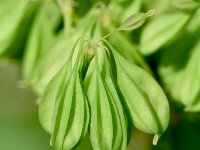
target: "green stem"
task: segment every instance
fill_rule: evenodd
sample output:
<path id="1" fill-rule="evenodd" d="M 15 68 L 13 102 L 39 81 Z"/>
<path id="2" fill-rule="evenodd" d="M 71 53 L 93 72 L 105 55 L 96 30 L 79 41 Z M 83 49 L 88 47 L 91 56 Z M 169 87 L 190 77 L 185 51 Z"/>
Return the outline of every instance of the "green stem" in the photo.
<path id="1" fill-rule="evenodd" d="M 134 45 L 128 41 L 127 40 L 123 34 L 119 32 L 114 32 L 116 31 L 114 27 L 110 25 L 108 28 L 111 32 L 112 33 L 114 33 L 114 37 L 119 41 L 121 41 L 121 43 L 127 47 L 128 53 L 129 55 L 130 53 L 136 63 L 143 68 L 148 72 L 152 74 L 153 75 L 151 68 L 149 66 L 141 55 L 138 51 L 138 46 L 136 45 Z"/>
<path id="2" fill-rule="evenodd" d="M 71 33 L 70 32 L 72 25 L 72 16 L 71 18 L 73 11 L 73 9 L 72 8 L 68 8 L 68 10 L 64 11 L 63 10 L 64 24 L 64 31 L 66 36 L 67 36 Z"/>
<path id="3" fill-rule="evenodd" d="M 59 7 L 62 13 L 64 20 L 64 30 L 65 36 L 69 36 L 70 34 L 71 29 L 72 25 L 72 17 L 74 4 L 73 0 L 55 0 Z"/>

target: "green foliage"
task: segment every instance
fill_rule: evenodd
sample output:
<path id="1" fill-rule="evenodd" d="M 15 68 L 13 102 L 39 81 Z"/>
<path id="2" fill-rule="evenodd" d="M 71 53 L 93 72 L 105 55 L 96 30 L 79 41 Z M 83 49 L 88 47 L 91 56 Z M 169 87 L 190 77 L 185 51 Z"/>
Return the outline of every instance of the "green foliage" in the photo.
<path id="1" fill-rule="evenodd" d="M 143 31 L 141 39 L 141 45 L 140 50 L 141 48 L 141 53 L 145 55 L 148 55 L 153 53 L 163 46 L 174 40 L 177 36 L 178 34 L 190 18 L 189 14 L 182 13 L 178 12 L 174 13 L 164 14 L 159 16 L 149 23 Z M 154 29 L 156 29 L 156 33 L 155 31 Z"/>
<path id="2" fill-rule="evenodd" d="M 0 16 L 1 20 L 0 25 L 0 34 L 1 32 L 0 41 L 0 58 L 8 57 L 11 56 L 16 55 L 19 53 L 20 49 L 24 48 L 25 43 L 29 29 L 36 12 L 38 8 L 39 2 L 30 1 L 22 0 L 17 1 L 13 0 L 9 0 L 9 1 L 2 0 L 0 3 Z M 11 10 L 6 13 L 5 14 L 5 10 Z"/>
<path id="3" fill-rule="evenodd" d="M 170 121 L 170 110 L 168 99 L 173 112 L 180 111 L 196 112 L 200 111 L 200 63 L 199 59 L 200 53 L 200 14 L 199 1 L 191 0 L 175 0 L 167 1 L 165 5 L 157 0 L 150 1 L 146 0 L 131 1 L 127 0 L 94 1 L 52 0 L 21 0 L 17 2 L 13 0 L 0 0 L 0 58 L 16 58 L 22 61 L 22 69 L 23 85 L 31 88 L 39 96 L 39 119 L 42 126 L 51 136 L 51 146 L 57 150 L 66 150 L 75 149 L 84 139 L 88 132 L 93 149 L 98 150 L 126 150 L 129 142 L 130 129 L 134 127 L 145 133 L 154 135 L 153 144 L 155 145 L 166 130 Z M 5 13 L 6 9 L 13 10 Z"/>

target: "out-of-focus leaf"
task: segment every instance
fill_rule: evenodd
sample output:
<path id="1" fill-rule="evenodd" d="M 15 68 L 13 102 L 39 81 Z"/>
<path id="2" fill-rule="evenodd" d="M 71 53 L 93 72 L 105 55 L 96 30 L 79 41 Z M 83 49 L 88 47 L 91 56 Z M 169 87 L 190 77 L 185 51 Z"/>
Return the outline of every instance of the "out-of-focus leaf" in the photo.
<path id="1" fill-rule="evenodd" d="M 190 106 L 188 106 L 183 110 L 187 112 L 194 112 L 195 113 L 195 112 L 199 112 L 200 111 L 200 92 L 199 93 L 195 98 L 193 101 L 195 102 L 193 102 L 193 105 Z M 200 91 L 200 90 L 199 90 Z"/>
<path id="2" fill-rule="evenodd" d="M 179 85 L 180 85 L 179 90 L 180 97 L 179 97 L 181 101 L 186 107 L 186 109 L 195 103 L 195 100 L 199 101 L 198 94 L 199 96 L 200 90 L 200 79 L 198 75 L 198 69 L 200 65 L 199 59 L 200 53 L 200 41 L 198 41 L 198 42 L 194 47 L 192 51 L 192 53 L 190 57 L 186 66 L 186 67 L 182 73 L 182 77 Z"/>
<path id="3" fill-rule="evenodd" d="M 192 0 L 172 0 L 172 4 L 174 7 L 179 9 L 182 10 L 187 11 L 185 12 L 190 12 L 196 9 L 200 6 L 200 3 L 196 1 Z"/>
<path id="4" fill-rule="evenodd" d="M 40 2 L 37 1 L 23 0 L 14 1 L 16 0 L 1 0 L 0 3 L 0 34 L 1 32 L 0 41 L 0 57 L 2 58 L 10 56 L 17 55 L 21 52 L 25 45 L 26 38 L 32 22 L 34 19 L 35 14 L 40 3 Z"/>
<path id="5" fill-rule="evenodd" d="M 141 36 L 140 46 L 140 50 L 142 54 L 147 55 L 149 55 L 155 52 L 160 48 L 164 46 L 174 40 L 181 31 L 186 24 L 190 18 L 190 15 L 188 14 L 177 12 L 173 12 L 175 13 L 164 14 L 159 16 L 151 21 L 144 29 Z"/>
<path id="6" fill-rule="evenodd" d="M 200 16 L 200 9 L 197 9 L 193 14 L 193 15 L 186 28 L 186 32 L 190 33 L 191 34 L 195 33 L 198 29 L 200 25 L 200 20 L 198 19 Z"/>
<path id="7" fill-rule="evenodd" d="M 141 0 L 143 1 L 143 5 L 141 5 L 147 9 L 152 9 L 153 7 L 156 11 L 156 14 L 161 14 L 169 10 L 171 5 L 170 4 L 171 1 L 169 0 L 162 1 L 156 0 L 150 0 L 152 1 L 146 0 Z"/>
<path id="8" fill-rule="evenodd" d="M 166 88 L 172 97 L 173 100 L 179 104 L 184 105 L 186 111 L 198 111 L 200 86 L 199 82 L 200 80 L 199 71 L 200 65 L 199 61 L 200 51 L 200 40 L 199 42 L 200 27 L 199 29 L 200 22 L 198 18 L 200 17 L 200 10 L 198 9 L 193 15 L 192 19 L 187 26 L 183 34 L 185 35 L 183 38 L 181 37 L 172 44 L 165 49 L 160 55 L 160 60 L 159 64 L 158 71 L 162 79 L 166 86 Z"/>
<path id="9" fill-rule="evenodd" d="M 191 46 L 190 41 L 187 37 L 185 40 L 184 40 L 173 48 L 164 53 L 163 54 L 161 58 L 162 62 L 160 66 L 159 67 L 159 71 L 161 75 L 162 79 L 166 85 L 173 99 L 178 103 L 182 104 L 187 108 L 185 108 L 188 112 L 190 107 L 195 107 L 195 103 L 198 103 L 199 99 L 198 97 L 200 90 L 200 80 L 199 75 L 198 73 L 200 64 L 199 60 L 200 52 L 200 41 L 198 40 L 196 44 Z M 168 55 L 171 55 L 172 50 L 174 50 L 177 49 L 177 53 L 174 53 L 174 57 Z M 188 49 L 192 50 L 188 52 Z M 192 41 L 196 39 L 191 39 Z"/>
<path id="10" fill-rule="evenodd" d="M 41 56 L 46 55 L 46 54 L 50 47 L 55 41 L 57 37 L 55 34 L 56 26 L 57 23 L 60 19 L 61 15 L 57 7 L 53 2 L 48 2 L 50 3 L 44 3 L 42 4 L 34 22 L 33 26 L 30 33 L 29 39 L 27 43 L 26 49 L 23 60 L 23 66 L 22 70 L 24 78 L 27 82 L 31 82 L 32 76 L 34 76 L 34 72 L 37 67 L 38 62 L 42 60 Z"/>
<path id="11" fill-rule="evenodd" d="M 122 12 L 122 17 L 120 18 L 124 19 L 128 18 L 131 13 L 135 12 L 139 12 L 142 6 L 142 4 L 143 0 L 138 0 L 136 1 L 132 1 L 130 5 L 130 3 L 128 0 L 128 7 L 127 5 L 125 10 L 124 8 Z"/>

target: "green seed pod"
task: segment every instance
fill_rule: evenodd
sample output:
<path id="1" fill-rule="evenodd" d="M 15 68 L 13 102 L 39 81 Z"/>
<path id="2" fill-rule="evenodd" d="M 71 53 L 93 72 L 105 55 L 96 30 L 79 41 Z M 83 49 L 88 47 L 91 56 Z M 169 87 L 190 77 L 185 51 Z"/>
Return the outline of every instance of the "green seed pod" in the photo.
<path id="1" fill-rule="evenodd" d="M 67 78 L 69 78 L 70 74 L 71 71 L 72 73 L 72 59 L 73 53 L 76 47 L 77 46 L 73 47 L 71 54 L 68 59 L 68 60 L 63 66 L 50 81 L 45 89 L 45 90 L 40 99 L 39 112 L 39 116 L 40 122 L 43 127 L 47 132 L 51 134 L 52 132 L 52 120 L 54 112 L 54 109 L 57 97 L 57 92 L 61 87 L 64 77 Z M 55 90 L 56 88 L 57 90 L 57 91 Z M 68 72 L 70 73 L 67 73 Z"/>
<path id="2" fill-rule="evenodd" d="M 106 68 L 105 83 L 108 93 L 112 99 L 113 105 L 116 110 L 115 111 L 116 116 L 118 116 L 119 118 L 119 121 L 116 123 L 113 124 L 117 125 L 116 124 L 119 126 L 118 129 L 119 130 L 114 130 L 114 137 L 116 137 L 115 142 L 113 148 L 114 149 L 118 150 L 118 149 L 122 150 L 126 150 L 127 148 L 127 139 L 128 137 L 127 132 L 128 128 L 127 126 L 127 122 L 124 110 L 123 109 L 121 101 L 117 91 L 116 84 L 117 83 L 114 83 L 113 73 L 112 66 L 112 60 L 110 55 L 109 54 L 107 59 L 108 59 L 105 63 Z M 123 132 L 120 134 L 118 133 Z M 107 61 L 110 60 L 110 62 Z M 118 140 L 117 138 L 118 136 Z M 116 118 L 118 119 L 117 117 Z"/>
<path id="3" fill-rule="evenodd" d="M 134 65 L 130 65 L 122 56 L 117 53 L 115 49 L 113 49 L 111 45 L 107 42 L 108 46 L 112 51 L 114 55 L 116 66 L 116 73 L 117 71 L 116 79 L 119 90 L 121 94 L 122 99 L 124 106 L 131 117 L 131 119 L 135 127 L 146 133 L 155 134 L 153 144 L 155 144 L 160 136 L 166 129 L 168 125 L 169 119 L 169 105 L 166 97 L 160 86 L 156 82 L 149 74 L 142 69 Z"/>
<path id="4" fill-rule="evenodd" d="M 55 108 L 53 123 L 54 121 L 52 137 L 51 139 L 52 145 L 55 149 L 61 150 L 59 149 L 68 150 L 73 149 L 74 147 L 78 145 L 85 135 L 88 128 L 89 118 L 89 112 L 88 105 L 85 93 L 84 93 L 82 85 L 81 77 L 79 73 L 75 71 L 73 71 L 70 78 L 68 80 L 63 86 L 60 90 L 61 90 L 57 95 L 56 110 Z"/>
<path id="5" fill-rule="evenodd" d="M 135 126 L 139 129 L 145 132 L 152 134 L 154 134 L 159 137 L 166 129 L 168 125 L 169 119 L 169 107 L 167 99 L 164 93 L 160 87 L 149 74 L 140 68 L 136 66 L 131 66 L 125 61 L 121 58 L 120 62 L 117 64 L 118 74 L 118 84 L 127 104 L 127 106 L 132 116 L 132 119 Z M 157 140 L 156 138 L 153 143 L 156 144 Z M 142 108 L 142 113 L 141 111 Z"/>
<path id="6" fill-rule="evenodd" d="M 63 35 L 60 36 L 53 45 L 52 47 L 50 46 L 47 52 L 42 55 L 40 60 L 37 66 L 34 70 L 34 74 L 31 80 L 33 81 L 33 85 L 32 85 L 35 92 L 39 95 L 41 95 L 46 87 L 46 86 L 48 83 L 52 78 L 65 63 L 66 61 L 69 57 L 72 49 L 77 40 L 81 38 L 80 37 L 84 35 L 88 35 L 90 36 L 91 31 L 92 33 L 92 28 L 94 24 L 94 21 L 91 22 L 91 17 L 89 13 L 83 20 L 80 21 L 84 23 L 84 27 L 82 24 L 78 25 L 78 26 L 75 32 L 71 37 L 67 37 Z"/>
<path id="7" fill-rule="evenodd" d="M 54 110 L 55 105 L 56 101 L 57 95 L 55 91 L 55 89 L 59 89 L 60 87 L 61 81 L 60 81 L 63 77 L 65 73 L 65 71 L 64 69 L 60 69 L 60 70 L 51 80 L 47 86 L 45 90 L 40 99 L 39 110 L 39 119 L 42 126 L 50 135 L 52 132 L 52 121 Z M 71 69 L 69 66 L 67 71 L 71 71 Z M 70 64 L 65 64 L 68 65 Z"/>
<path id="8" fill-rule="evenodd" d="M 89 129 L 90 137 L 93 148 L 97 150 L 120 150 L 118 149 L 125 150 L 127 147 L 127 125 L 125 116 L 116 90 L 112 80 L 109 67 L 107 63 L 106 64 L 107 59 L 105 56 L 105 52 L 103 48 L 98 48 L 97 53 L 94 58 L 89 67 L 85 80 L 85 87 L 87 91 L 88 98 L 91 110 L 91 119 Z"/>
<path id="9" fill-rule="evenodd" d="M 146 13 L 140 13 L 142 12 L 136 13 L 134 14 L 129 17 L 116 29 L 109 33 L 103 37 L 104 39 L 108 37 L 114 33 L 118 31 L 125 30 L 133 30 L 139 27 L 144 24 L 144 23 L 148 17 L 152 16 L 155 12 L 155 10 L 153 9 L 151 10 L 150 10 Z"/>
<path id="10" fill-rule="evenodd" d="M 146 21 L 147 17 L 148 17 L 152 16 L 155 12 L 155 10 L 150 10 L 146 13 L 136 13 L 127 18 L 121 25 L 117 30 L 133 30 L 141 26 Z"/>
<path id="11" fill-rule="evenodd" d="M 49 83 L 42 97 L 41 96 L 41 101 L 39 107 L 39 115 L 40 121 L 43 127 L 52 135 L 51 139 L 51 143 L 53 147 L 57 150 L 68 150 L 72 149 L 78 145 L 85 135 L 87 131 L 89 122 L 89 111 L 87 99 L 85 94 L 83 90 L 83 84 L 80 67 L 81 61 L 81 49 L 79 49 L 79 45 L 82 45 L 82 43 L 78 43 L 73 49 L 69 58 L 66 63 Z M 79 54 L 74 53 L 78 48 Z M 73 59 L 74 56 L 77 59 Z"/>
<path id="12" fill-rule="evenodd" d="M 46 87 L 48 83 L 55 75 L 61 68 L 69 57 L 74 44 L 75 44 L 75 42 L 78 38 L 77 36 L 75 40 L 75 38 L 70 39 L 66 41 L 66 38 L 64 38 L 60 40 L 57 41 L 55 45 L 52 46 L 47 54 L 43 56 L 39 63 L 37 64 L 37 68 L 34 69 L 34 74 L 31 79 L 33 81 L 33 85 L 32 85 L 35 92 L 39 95 L 41 95 Z M 54 60 L 56 61 L 51 61 Z"/>

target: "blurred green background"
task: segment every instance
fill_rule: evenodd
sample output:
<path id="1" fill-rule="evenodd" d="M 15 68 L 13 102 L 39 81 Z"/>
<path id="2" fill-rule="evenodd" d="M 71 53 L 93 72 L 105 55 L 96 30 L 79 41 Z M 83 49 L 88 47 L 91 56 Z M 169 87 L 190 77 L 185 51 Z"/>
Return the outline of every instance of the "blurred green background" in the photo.
<path id="1" fill-rule="evenodd" d="M 40 126 L 38 121 L 37 112 L 37 108 L 35 100 L 36 98 L 34 94 L 27 89 L 19 88 L 19 84 L 20 76 L 19 67 L 16 62 L 12 61 L 2 61 L 0 64 L 0 149 L 3 150 L 50 150 L 49 141 L 49 136 L 43 130 Z"/>

